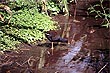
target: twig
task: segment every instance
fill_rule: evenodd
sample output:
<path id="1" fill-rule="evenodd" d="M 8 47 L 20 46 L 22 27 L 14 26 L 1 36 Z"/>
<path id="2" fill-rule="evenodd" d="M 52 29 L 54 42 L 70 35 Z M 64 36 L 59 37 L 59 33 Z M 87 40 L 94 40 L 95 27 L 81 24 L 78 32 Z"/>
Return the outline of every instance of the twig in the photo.
<path id="1" fill-rule="evenodd" d="M 26 63 L 31 64 L 29 63 L 30 59 L 34 56 L 31 56 L 29 59 L 24 62 L 21 66 L 22 66 Z"/>
<path id="2" fill-rule="evenodd" d="M 18 66 L 23 67 L 20 63 L 16 62 L 16 63 Z"/>
<path id="3" fill-rule="evenodd" d="M 99 71 L 98 73 L 99 73 L 106 67 L 108 63 L 106 63 Z"/>
<path id="4" fill-rule="evenodd" d="M 32 55 L 28 60 L 28 62 L 27 62 L 29 66 L 32 66 L 34 64 L 32 63 L 37 60 L 33 59 L 32 60 L 33 56 Z M 32 61 L 33 61 L 33 62 L 29 62 Z"/>

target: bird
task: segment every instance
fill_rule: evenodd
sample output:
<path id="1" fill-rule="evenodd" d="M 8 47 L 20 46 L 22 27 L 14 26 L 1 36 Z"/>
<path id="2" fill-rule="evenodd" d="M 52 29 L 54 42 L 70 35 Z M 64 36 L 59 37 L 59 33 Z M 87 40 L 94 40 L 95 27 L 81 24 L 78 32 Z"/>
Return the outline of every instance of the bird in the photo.
<path id="1" fill-rule="evenodd" d="M 67 43 L 68 41 L 68 39 L 60 37 L 61 36 L 54 36 L 51 34 L 47 32 L 45 32 L 45 35 L 46 37 L 51 43 L 52 54 L 53 56 L 53 50 L 54 50 L 53 46 L 54 42 L 62 42 Z"/>

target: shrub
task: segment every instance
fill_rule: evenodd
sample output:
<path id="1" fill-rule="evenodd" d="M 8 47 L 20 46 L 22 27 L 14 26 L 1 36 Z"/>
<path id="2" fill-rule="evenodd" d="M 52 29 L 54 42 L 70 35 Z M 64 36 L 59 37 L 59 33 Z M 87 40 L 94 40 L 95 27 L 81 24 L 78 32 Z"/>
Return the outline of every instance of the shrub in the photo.
<path id="1" fill-rule="evenodd" d="M 12 6 L 11 5 L 11 4 L 14 5 L 12 3 L 8 6 L 10 6 L 11 11 L 13 12 L 10 14 L 6 12 L 6 8 L 5 11 L 2 11 L 1 9 L 0 13 L 1 12 L 0 14 L 4 17 L 4 21 L 0 21 L 0 49 L 3 50 L 11 49 L 15 49 L 17 44 L 24 42 L 29 44 L 32 43 L 36 42 L 36 40 L 41 40 L 45 39 L 44 33 L 42 32 L 46 31 L 53 30 L 57 28 L 56 24 L 55 26 L 56 22 L 52 21 L 50 17 L 43 14 L 40 14 L 37 9 L 36 6 L 32 6 L 28 7 L 26 6 L 29 4 L 25 5 L 26 4 L 18 5 L 16 3 L 14 7 Z M 22 7 L 22 5 L 25 7 L 18 9 L 18 7 Z M 13 7 L 13 8 L 11 8 L 12 7 Z"/>
<path id="2" fill-rule="evenodd" d="M 102 18 L 103 19 L 102 26 L 106 26 L 107 28 L 110 27 L 110 22 L 109 18 L 110 20 L 110 15 L 109 10 L 110 8 L 104 6 L 103 3 L 105 1 L 101 0 L 100 1 L 100 3 L 98 4 L 93 5 L 92 7 L 92 5 L 87 9 L 90 10 L 90 13 L 95 13 L 95 15 L 96 13 L 95 18 Z M 100 8 L 100 10 L 98 9 L 95 8 Z"/>

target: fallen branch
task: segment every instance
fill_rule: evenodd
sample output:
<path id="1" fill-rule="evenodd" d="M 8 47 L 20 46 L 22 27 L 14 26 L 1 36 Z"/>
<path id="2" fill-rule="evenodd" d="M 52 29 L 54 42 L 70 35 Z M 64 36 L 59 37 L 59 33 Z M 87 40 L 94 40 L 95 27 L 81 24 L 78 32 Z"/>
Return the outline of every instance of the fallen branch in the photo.
<path id="1" fill-rule="evenodd" d="M 98 73 L 99 73 L 106 67 L 108 63 L 106 63 L 99 71 Z"/>

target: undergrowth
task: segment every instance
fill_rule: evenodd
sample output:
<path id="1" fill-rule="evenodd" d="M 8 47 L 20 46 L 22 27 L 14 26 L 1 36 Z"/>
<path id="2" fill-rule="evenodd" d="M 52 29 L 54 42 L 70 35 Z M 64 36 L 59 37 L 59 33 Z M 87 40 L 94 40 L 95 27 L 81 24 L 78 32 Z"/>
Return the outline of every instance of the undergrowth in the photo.
<path id="1" fill-rule="evenodd" d="M 50 17 L 45 15 L 46 14 L 43 14 L 39 13 L 37 8 L 34 2 L 31 4 L 30 3 L 28 0 L 25 2 L 25 0 L 18 0 L 14 2 L 12 1 L 13 2 L 8 2 L 8 4 L 7 5 L 3 4 L 0 4 L 1 9 L 0 12 L 0 16 L 2 16 L 2 17 L 0 21 L 0 50 L 16 49 L 16 46 L 21 43 L 23 42 L 26 43 L 30 44 L 32 43 L 36 43 L 37 40 L 41 40 L 45 39 L 44 33 L 43 32 L 45 31 L 54 30 L 58 27 L 54 24 L 56 24 L 56 22 L 52 21 Z"/>

